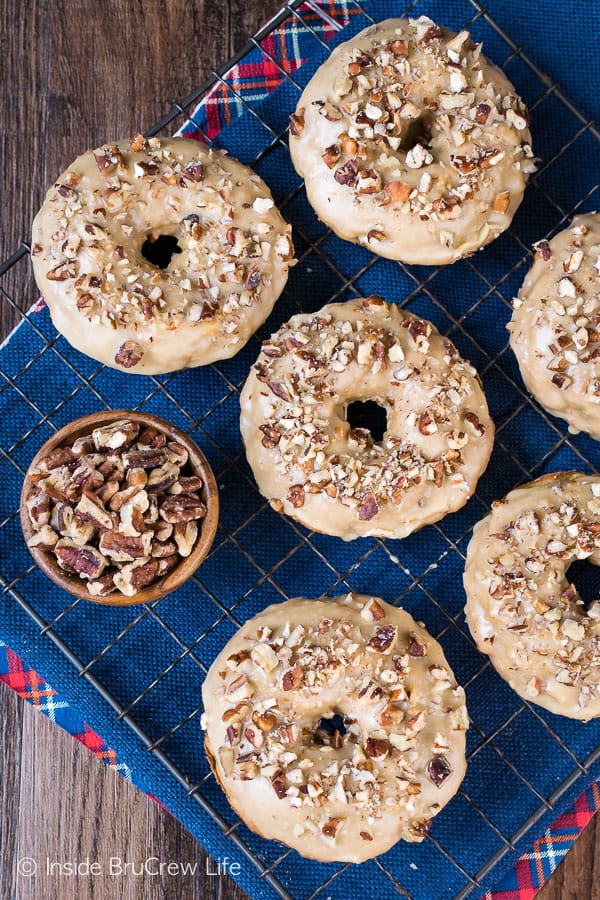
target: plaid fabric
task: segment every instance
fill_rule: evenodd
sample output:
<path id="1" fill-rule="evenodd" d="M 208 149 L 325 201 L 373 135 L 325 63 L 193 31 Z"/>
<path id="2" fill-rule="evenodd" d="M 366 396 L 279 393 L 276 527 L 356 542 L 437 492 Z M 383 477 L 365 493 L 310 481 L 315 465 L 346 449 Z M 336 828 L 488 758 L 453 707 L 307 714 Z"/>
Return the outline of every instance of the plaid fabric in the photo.
<path id="1" fill-rule="evenodd" d="M 296 13 L 291 13 L 277 29 L 262 40 L 259 47 L 257 46 L 244 56 L 242 60 L 222 77 L 221 81 L 212 88 L 189 116 L 179 133 L 198 138 L 203 136 L 209 138 L 219 135 L 226 147 L 243 158 L 245 154 L 249 156 L 262 149 L 261 142 L 271 142 L 272 134 L 259 134 L 259 129 L 247 113 L 247 106 L 254 108 L 262 104 L 262 111 L 270 125 L 271 132 L 281 133 L 285 127 L 285 120 L 280 117 L 280 109 L 275 105 L 269 106 L 271 95 L 279 88 L 285 90 L 286 75 L 297 76 L 300 84 L 306 73 L 300 73 L 301 65 L 307 60 L 312 66 L 320 50 L 320 43 L 340 39 L 335 37 L 338 30 L 331 21 L 325 20 L 314 12 L 310 3 L 304 3 L 300 10 L 301 20 Z M 532 897 L 560 860 L 579 832 L 589 820 L 599 805 L 599 795 L 598 786 L 594 785 L 591 789 L 582 794 L 569 811 L 560 816 L 556 823 L 544 832 L 543 837 L 536 841 L 532 850 L 521 857 L 513 870 L 504 880 L 498 889 L 484 895 L 487 900 L 522 900 Z M 67 730 L 108 764 L 115 767 L 142 789 L 146 789 L 137 775 L 134 775 L 135 767 L 131 768 L 117 760 L 116 755 L 102 739 L 97 732 L 88 727 L 85 721 L 85 716 L 79 716 L 44 680 L 40 678 L 34 670 L 25 666 L 21 659 L 6 646 L 0 644 L 0 678 L 19 692 L 21 696 L 33 703 L 47 715 Z M 577 197 L 581 196 L 587 184 L 583 176 L 586 170 L 585 166 L 580 164 L 579 157 L 576 155 L 563 177 L 551 168 L 547 179 L 541 179 L 541 186 L 537 188 L 539 204 L 543 214 L 550 228 L 556 221 L 556 210 L 548 205 L 550 199 L 544 189 L 549 188 L 567 208 L 574 191 Z M 368 864 L 360 868 L 361 875 L 354 875 L 354 869 L 342 869 L 342 878 L 332 884 L 328 882 L 327 890 L 336 897 L 347 896 L 356 894 L 358 888 L 358 879 L 362 877 L 362 886 L 368 882 L 374 896 L 388 896 L 384 886 L 390 884 L 384 880 L 385 870 L 378 870 L 375 864 Z M 572 137 L 573 124 L 559 106 L 553 103 L 553 98 L 549 98 L 547 102 L 551 109 L 549 114 L 545 113 L 543 105 L 537 122 L 538 132 L 543 130 L 542 123 L 550 121 L 553 125 L 545 134 L 547 158 L 553 156 L 561 145 L 568 142 L 570 147 L 576 139 Z M 490 816 L 497 821 L 502 820 L 503 828 L 510 834 L 510 828 L 523 819 L 518 818 L 523 812 L 516 797 L 516 790 L 524 787 L 516 782 L 505 789 L 510 798 L 510 803 L 507 803 L 507 797 L 496 798 L 489 791 L 478 798 L 481 805 L 484 800 L 490 803 Z M 366 22 L 359 4 L 351 0 L 319 0 L 320 8 L 326 11 L 331 20 L 341 26 L 349 26 L 356 29 L 364 26 Z M 407 293 L 413 286 L 410 281 L 399 286 L 397 281 L 400 270 L 395 268 L 392 272 L 383 261 L 371 261 L 371 265 L 376 265 L 379 276 L 372 280 L 371 268 L 362 275 L 358 286 L 365 292 L 380 288 L 382 284 L 391 294 L 393 285 L 393 294 L 398 297 L 404 289 Z M 309 289 L 314 286 L 316 295 L 322 290 L 329 290 L 332 275 L 322 264 L 317 252 L 305 250 L 303 256 L 295 274 L 301 273 Z M 461 311 L 459 304 L 462 300 L 463 289 L 481 292 L 479 281 L 476 285 L 469 282 L 476 280 L 472 271 L 464 267 L 460 270 L 466 281 L 460 285 L 460 297 L 454 292 L 452 284 L 448 281 L 444 272 L 438 274 L 432 273 L 432 285 L 436 291 L 440 289 L 449 309 L 460 315 Z M 478 328 L 483 345 L 491 353 L 501 352 L 501 345 L 496 346 L 498 328 L 496 327 L 495 318 L 502 319 L 503 311 L 501 302 L 498 307 L 498 316 L 494 314 L 496 298 L 492 297 L 485 309 L 490 323 L 474 321 L 473 327 Z M 337 260 L 340 270 L 347 276 L 358 276 L 359 267 L 363 265 L 359 251 L 329 237 L 326 241 L 330 244 L 328 252 L 337 254 Z M 465 846 L 481 849 L 482 862 L 490 854 L 484 848 L 480 822 L 478 832 L 473 834 L 459 834 L 458 845 L 455 841 L 451 822 L 445 832 L 440 824 L 442 843 L 454 849 L 455 855 L 459 855 Z M 451 7 L 437 8 L 435 0 L 421 0 L 411 4 L 406 0 L 406 6 L 418 7 L 415 13 L 428 12 L 452 26 L 454 14 L 459 19 L 464 15 L 466 3 L 456 4 Z M 293 885 L 297 882 L 303 881 L 303 885 L 307 890 L 311 890 L 311 879 L 316 878 L 315 867 L 308 862 L 300 860 L 301 868 L 295 868 L 294 856 L 288 856 L 289 868 L 283 878 Z M 482 775 L 489 763 L 489 758 L 486 763 L 486 753 L 491 752 L 486 746 L 479 755 L 473 745 L 475 735 L 471 732 L 470 737 L 473 756 L 472 762 L 469 768 L 471 781 L 465 785 L 469 791 L 478 789 Z M 187 810 L 174 790 L 170 793 L 170 786 L 163 785 L 163 798 L 167 807 L 177 811 L 177 815 L 192 831 L 198 835 L 198 823 Z M 533 79 L 530 73 L 516 60 L 513 65 L 515 78 L 525 89 L 525 98 L 530 101 L 535 100 L 543 104 L 543 96 L 538 100 L 540 85 L 539 79 Z M 198 418 L 207 419 L 212 416 L 213 410 L 226 409 L 227 402 L 230 398 L 226 396 L 224 404 L 220 391 L 221 385 L 216 378 L 212 382 L 213 374 L 205 373 L 207 396 L 214 393 L 214 404 L 208 411 L 204 410 L 194 413 Z M 61 396 L 68 390 L 72 390 L 71 418 L 88 410 L 89 400 L 78 396 L 81 387 L 73 388 L 64 371 L 65 383 L 56 384 L 56 389 Z M 529 449 L 526 445 L 522 448 L 523 460 L 532 466 L 539 458 L 540 454 L 546 452 L 551 453 L 554 436 L 542 427 L 538 433 L 539 440 L 530 460 L 527 456 Z M 469 667 L 474 662 L 470 659 L 468 648 L 462 645 L 456 648 L 456 660 L 459 664 L 465 680 L 477 677 L 480 685 L 488 676 L 489 670 L 483 670 L 475 676 Z M 145 716 L 148 722 L 153 721 L 153 717 L 160 718 L 161 728 L 166 730 L 171 724 L 168 714 L 172 707 L 168 700 L 163 701 L 159 707 L 152 707 L 152 697 L 150 697 L 148 707 L 138 714 Z M 500 727 L 500 721 L 492 721 L 497 709 L 479 709 L 477 704 L 480 693 L 476 685 L 471 694 L 475 716 L 485 723 L 490 734 Z M 486 49 L 498 62 L 507 58 L 508 50 L 505 43 L 488 28 L 482 36 L 485 40 Z M 310 212 L 299 206 L 285 211 L 292 217 L 295 226 L 306 228 L 309 235 L 321 235 L 320 231 L 314 230 L 318 226 L 309 218 Z M 404 5 L 382 0 L 377 4 L 377 11 L 372 0 L 364 0 L 363 6 L 372 10 L 379 18 L 404 12 Z M 492 9 L 493 14 L 507 12 L 509 19 L 506 23 L 511 30 L 521 23 L 527 24 L 527 16 L 519 14 L 518 24 L 514 20 L 514 3 L 510 0 L 497 0 L 498 9 Z M 20 367 L 22 363 L 22 355 L 16 346 L 17 340 L 7 347 L 6 359 L 7 371 L 14 372 L 17 379 L 21 377 Z M 237 596 L 245 595 L 247 588 L 244 582 L 245 576 L 249 581 L 254 577 L 251 572 L 235 571 L 231 568 L 231 592 Z M 484 257 L 476 259 L 483 272 L 483 277 L 489 279 L 488 284 L 495 283 L 499 274 L 493 270 L 494 251 L 490 251 Z M 424 296 L 417 301 L 424 304 L 423 308 L 414 308 L 415 311 L 434 319 L 441 329 L 447 330 L 448 326 L 446 321 L 437 321 L 439 313 Z M 219 557 L 217 550 L 214 561 L 214 573 L 208 563 L 204 570 L 206 577 L 219 580 L 222 576 L 222 565 L 229 565 L 229 558 Z M 28 347 L 26 353 L 41 351 L 42 336 L 54 334 L 49 330 L 47 320 L 42 313 L 39 317 L 39 334 L 34 336 L 36 345 L 33 349 Z M 266 882 L 260 882 L 249 872 L 243 885 L 256 896 L 266 896 Z M 28 410 L 23 408 L 14 419 L 14 427 L 19 435 L 31 426 L 28 419 Z M 206 821 L 206 831 L 200 832 L 199 836 L 210 846 L 218 848 L 221 837 L 210 832 L 212 825 L 211 821 Z M 237 369 L 238 361 L 244 368 L 243 354 L 240 354 L 240 361 L 234 360 L 229 367 L 223 366 L 230 382 L 240 381 L 241 374 Z M 269 861 L 269 854 L 274 854 L 278 851 L 271 845 L 267 847 L 260 846 L 260 841 L 245 833 L 245 841 L 254 840 L 254 845 L 259 851 L 264 860 Z M 506 404 L 515 404 L 514 398 L 508 397 L 507 383 L 503 381 L 501 385 L 493 385 L 494 400 L 498 402 L 500 396 L 506 397 Z M 426 874 L 422 877 L 429 878 L 426 884 L 437 884 L 442 882 L 432 880 L 441 874 L 434 869 L 427 872 L 425 858 L 427 848 L 423 848 L 423 863 L 419 868 Z M 373 565 L 367 573 L 370 584 L 374 576 L 380 578 L 383 582 L 386 576 L 384 570 L 380 570 L 375 551 L 373 557 Z M 230 529 L 241 527 L 238 518 L 238 509 L 234 510 L 224 510 L 224 516 L 231 517 L 226 519 L 226 526 Z M 217 791 L 208 796 L 216 809 L 222 811 L 223 816 L 228 814 L 221 793 Z M 579 460 L 569 458 L 563 462 L 562 457 L 552 456 L 552 468 L 564 468 L 578 464 Z M 529 227 L 530 223 L 525 220 L 521 222 L 522 234 L 527 243 L 539 236 L 539 229 L 534 233 Z M 222 431 L 222 420 L 215 415 L 207 428 L 218 439 Z M 539 42 L 534 41 L 533 46 L 536 52 L 536 57 L 545 63 L 545 53 L 551 45 L 550 41 L 545 42 L 544 46 L 538 46 Z M 568 71 L 565 76 L 565 81 L 574 89 L 576 100 L 579 87 L 577 81 L 578 75 Z M 326 553 L 340 553 L 339 566 L 342 570 L 345 564 L 343 555 L 348 548 L 331 547 L 327 545 Z M 555 77 L 563 75 L 560 61 L 552 57 L 549 70 Z M 142 759 L 135 756 L 135 750 L 132 745 L 126 745 L 126 738 L 121 734 L 122 743 L 127 746 L 128 754 L 131 753 L 130 759 L 137 758 L 140 768 L 144 765 L 147 755 Z M 45 602 L 52 609 L 52 599 L 44 594 L 44 585 L 36 588 L 42 607 Z M 194 395 L 184 383 L 179 396 L 184 397 L 191 407 L 194 402 Z M 64 679 L 64 673 L 60 668 L 60 661 L 53 657 L 54 668 L 48 663 L 53 674 L 53 680 L 61 675 Z M 540 753 L 542 753 L 542 742 L 546 741 L 545 748 L 550 748 L 554 742 L 539 728 Z M 470 345 L 464 352 L 475 362 L 482 363 L 477 350 Z M 165 686 L 165 697 L 176 696 L 176 686 L 181 692 L 181 685 L 169 685 L 168 682 Z M 111 740 L 117 742 L 116 733 L 112 722 L 105 718 L 101 730 L 106 726 L 107 733 L 116 735 Z M 568 723 L 558 723 L 556 727 L 565 740 L 569 738 Z M 177 378 L 171 383 L 170 378 L 164 382 L 169 385 L 168 390 L 173 392 L 172 396 L 178 397 Z M 302 567 L 302 577 L 308 577 L 311 572 L 311 560 L 304 560 Z M 164 409 L 150 405 L 148 408 L 174 418 L 174 409 Z M 280 526 L 282 546 L 289 537 L 288 530 L 283 522 Z M 579 754 L 583 759 L 583 752 L 587 746 L 583 731 L 578 734 L 581 745 Z M 124 621 L 128 611 L 122 611 L 117 615 L 111 616 L 111 622 Z M 493 411 L 496 419 L 504 418 L 507 409 L 503 406 Z M 86 368 L 87 362 L 78 360 L 78 365 L 93 379 L 93 369 Z M 508 298 L 517 286 L 511 279 L 506 285 Z M 521 759 L 516 753 L 520 767 L 527 772 L 528 758 Z M 228 463 L 222 470 L 225 480 L 230 479 L 231 469 Z M 130 381 L 127 385 L 127 390 L 135 391 L 138 387 L 142 390 L 141 381 L 134 386 Z M 39 660 L 47 650 L 41 647 L 41 641 L 36 647 Z M 98 646 L 102 646 L 106 641 L 103 632 L 97 635 Z M 286 573 L 292 581 L 297 578 L 300 569 Z M 529 726 L 532 730 L 540 725 L 530 716 Z M 494 485 L 488 485 L 491 494 L 495 496 L 499 495 Z M 460 803 L 466 804 L 465 797 L 456 797 L 457 810 Z M 283 183 L 283 176 L 280 172 L 282 180 L 282 194 L 287 193 L 289 186 Z M 561 771 L 571 761 L 564 759 L 560 759 Z M 126 665 L 128 655 L 125 649 L 120 664 Z M 8 487 L 11 491 L 15 487 L 10 480 L 11 473 L 9 468 Z M 69 354 L 69 349 L 59 342 L 62 353 Z M 400 569 L 394 573 L 394 579 L 403 578 Z M 185 382 L 188 375 L 185 373 L 179 376 L 179 382 Z M 6 519 L 9 524 L 7 532 L 12 534 L 12 520 Z M 265 558 L 264 565 L 266 570 L 273 564 Z M 581 66 L 582 78 L 586 78 L 586 66 Z M 522 432 L 522 427 L 511 436 L 516 439 Z M 512 696 L 506 700 L 506 707 L 516 699 Z M 493 836 L 489 828 L 485 839 L 489 841 Z M 97 721 L 102 721 L 102 717 L 94 706 L 94 712 L 98 716 Z M 314 881 L 315 891 L 323 878 L 319 875 L 320 881 Z M 135 398 L 135 402 L 140 402 L 144 399 L 143 394 Z M 505 434 L 510 438 L 510 419 Z M 88 697 L 88 706 L 82 706 L 83 711 L 93 705 Z M 204 777 L 205 772 L 199 768 L 198 773 L 199 778 Z M 174 679 L 182 667 L 173 669 Z M 211 653 L 214 649 L 207 638 L 207 644 Z M 508 472 L 510 461 L 503 458 Z M 111 677 L 108 666 L 104 673 L 107 677 Z M 411 852 L 419 854 L 419 847 L 414 847 Z M 588 147 L 590 159 L 595 149 Z M 154 649 L 150 638 L 148 642 L 148 649 Z M 18 570 L 11 574 L 13 578 L 18 578 Z M 535 773 L 528 772 L 530 778 L 535 780 Z M 131 690 L 137 689 L 137 684 L 130 684 Z M 244 833 L 244 826 L 238 829 L 238 834 Z M 584 446 L 585 437 L 581 437 L 579 442 Z M 220 623 L 216 621 L 210 628 L 217 627 Z M 207 791 L 212 791 L 212 785 L 207 784 Z M 222 642 L 225 637 L 217 635 L 218 640 Z M 274 173 L 266 172 L 267 180 Z M 529 411 L 525 410 L 522 416 L 529 416 Z M 411 870 L 416 870 L 418 866 L 411 864 Z M 131 671 L 132 680 L 138 673 Z M 484 270 L 486 265 L 493 267 L 488 271 Z M 23 446 L 23 454 L 27 454 L 27 447 Z M 410 542 L 406 541 L 402 548 L 408 547 Z M 496 690 L 501 691 L 504 686 L 498 685 Z M 417 877 L 408 872 L 407 878 Z M 354 588 L 359 586 L 355 577 Z M 513 258 L 505 246 L 508 257 Z M 68 405 L 63 412 L 69 414 Z M 172 755 L 180 751 L 173 748 Z M 297 556 L 297 561 L 302 558 L 300 552 Z M 84 408 L 79 409 L 79 399 Z M 129 646 L 129 656 L 134 648 Z M 510 773 L 507 768 L 506 775 L 510 779 Z M 331 882 L 336 873 L 331 872 Z M 190 676 L 197 674 L 190 669 Z M 490 377 L 496 377 L 495 369 Z M 471 869 L 471 861 L 465 863 Z M 77 692 L 73 687 L 71 696 Z M 164 666 L 164 657 L 159 663 Z M 510 726 L 505 733 L 510 735 Z M 222 468 L 222 462 L 219 458 L 218 463 Z M 172 686 L 173 695 L 168 693 Z M 480 696 L 487 696 L 483 690 Z M 197 741 L 197 736 L 194 732 L 193 738 Z M 319 898 L 326 895 L 319 892 Z M 512 276 L 513 270 L 505 277 Z M 585 732 L 589 735 L 592 727 Z M 540 228 L 536 219 L 536 229 Z M 467 324 L 470 328 L 472 324 L 467 320 Z M 260 520 L 260 510 L 256 517 Z M 517 817 L 513 824 L 513 814 Z M 176 605 L 170 608 L 176 611 Z M 437 623 L 440 629 L 443 623 Z M 15 354 L 14 362 L 11 353 Z M 511 750 L 517 753 L 512 745 Z M 106 377 L 110 380 L 110 372 Z M 547 824 L 547 816 L 543 823 Z M 21 465 L 26 461 L 22 458 Z M 181 627 L 178 621 L 176 627 Z M 504 825 L 504 810 L 506 821 Z M 10 425 L 11 435 L 13 426 Z M 535 428 L 540 427 L 537 422 Z M 547 445 L 543 442 L 547 438 Z M 431 616 L 431 609 L 427 612 Z M 499 240 L 498 247 L 502 246 Z M 504 333 L 501 340 L 504 342 Z M 439 284 L 434 280 L 438 278 Z M 18 640 L 18 635 L 13 638 Z M 192 635 L 189 640 L 194 640 Z M 139 682 L 142 687 L 144 682 Z M 487 716 L 492 717 L 487 721 Z M 581 1 L 587 4 L 587 0 Z M 285 575 L 285 567 L 282 567 Z M 246 602 L 252 604 L 252 600 Z M 65 627 L 69 627 L 68 621 Z M 511 793 L 515 788 L 515 794 Z M 571 452 L 566 450 L 567 455 Z M 366 553 L 365 558 L 370 554 Z M 144 624 L 148 626 L 148 621 Z"/>
<path id="2" fill-rule="evenodd" d="M 179 131 L 184 136 L 198 138 L 199 128 L 211 139 L 243 113 L 245 103 L 255 104 L 262 101 L 283 82 L 286 73 L 293 75 L 310 54 L 312 44 L 311 35 L 306 28 L 307 23 L 313 34 L 328 42 L 338 29 L 317 14 L 308 3 L 304 3 L 298 12 L 303 14 L 301 21 L 293 14 L 245 55 L 242 60 L 223 75 L 221 81 L 208 91 L 190 117 L 190 121 Z M 360 10 L 356 5 L 346 0 L 323 0 L 319 5 L 329 17 L 343 28 Z"/>
<path id="3" fill-rule="evenodd" d="M 589 822 L 600 806 L 600 786 L 596 782 L 591 788 L 583 793 L 569 810 L 557 818 L 551 827 L 544 832 L 543 836 L 534 842 L 531 852 L 523 854 L 513 869 L 502 881 L 494 891 L 487 892 L 481 900 L 531 900 L 557 867 L 580 833 Z"/>
<path id="4" fill-rule="evenodd" d="M 107 765 L 119 772 L 125 779 L 143 789 L 143 785 L 135 779 L 130 768 L 126 763 L 117 760 L 116 753 L 89 727 L 78 713 L 34 670 L 26 666 L 25 662 L 0 639 L 0 681 L 10 687 L 21 697 L 66 731 Z"/>

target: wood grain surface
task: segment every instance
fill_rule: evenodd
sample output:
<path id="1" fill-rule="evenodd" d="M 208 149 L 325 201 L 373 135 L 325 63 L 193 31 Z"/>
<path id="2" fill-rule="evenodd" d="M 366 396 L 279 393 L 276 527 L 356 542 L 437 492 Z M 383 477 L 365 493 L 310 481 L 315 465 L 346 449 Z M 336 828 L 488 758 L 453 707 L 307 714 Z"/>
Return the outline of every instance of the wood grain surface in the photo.
<path id="1" fill-rule="evenodd" d="M 84 149 L 147 128 L 205 78 L 208 72 L 227 58 L 279 7 L 279 0 L 91 0 L 0 0 L 0 261 L 10 254 L 29 233 L 30 223 L 52 178 Z M 0 780 L 2 804 L 0 820 L 0 896 L 5 900 L 171 900 L 239 900 L 245 896 L 226 875 L 219 876 L 199 845 L 176 820 L 4 686 L 0 684 Z M 600 862 L 594 863 L 595 850 L 600 844 L 600 828 L 592 821 L 538 897 L 542 900 L 600 900 Z M 139 865 L 149 858 L 191 865 L 194 875 L 109 875 L 111 857 Z M 36 297 L 27 261 L 1 282 L 23 309 Z M 46 863 L 87 860 L 101 863 L 103 874 L 73 877 L 45 874 Z M 32 878 L 18 876 L 17 861 L 24 856 L 35 860 L 41 870 Z M 3 336 L 16 319 L 2 302 L 0 312 Z"/>

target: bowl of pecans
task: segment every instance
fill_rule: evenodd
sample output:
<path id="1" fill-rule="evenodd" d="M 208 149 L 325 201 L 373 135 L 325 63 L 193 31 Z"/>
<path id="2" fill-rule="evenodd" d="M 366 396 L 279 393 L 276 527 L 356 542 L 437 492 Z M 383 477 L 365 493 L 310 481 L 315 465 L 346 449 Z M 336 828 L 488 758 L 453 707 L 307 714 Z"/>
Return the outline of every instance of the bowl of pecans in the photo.
<path id="1" fill-rule="evenodd" d="M 130 605 L 158 599 L 178 588 L 194 573 L 209 551 L 215 537 L 219 512 L 218 488 L 211 468 L 202 451 L 179 429 L 155 415 L 124 410 L 109 410 L 82 417 L 59 430 L 36 454 L 27 472 L 21 495 L 21 527 L 29 550 L 37 564 L 55 584 L 78 597 L 109 605 Z"/>

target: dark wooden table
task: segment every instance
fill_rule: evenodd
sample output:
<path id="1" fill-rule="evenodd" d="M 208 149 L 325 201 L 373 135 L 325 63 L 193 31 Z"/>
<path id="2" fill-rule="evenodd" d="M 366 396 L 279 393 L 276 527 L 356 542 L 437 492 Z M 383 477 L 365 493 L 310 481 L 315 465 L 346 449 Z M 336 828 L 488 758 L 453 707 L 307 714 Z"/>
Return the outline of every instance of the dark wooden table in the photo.
<path id="1" fill-rule="evenodd" d="M 13 251 L 29 232 L 30 223 L 52 178 L 83 149 L 145 129 L 205 78 L 210 69 L 229 57 L 279 7 L 279 0 L 61 0 L 0 0 L 0 261 Z M 103 900 L 171 898 L 238 900 L 244 896 L 227 876 L 218 876 L 200 846 L 171 816 L 7 689 L 0 684 L 0 777 L 2 808 L 0 823 L 0 896 L 5 900 Z M 600 883 L 593 853 L 600 840 L 600 828 L 592 822 L 539 896 L 540 900 L 600 900 Z M 195 876 L 107 875 L 111 856 L 140 866 L 148 857 L 196 866 Z M 72 877 L 44 874 L 46 862 L 99 861 L 104 874 Z M 21 276 L 10 286 L 24 308 L 35 298 L 35 287 Z M 24 856 L 38 861 L 42 872 L 31 878 L 17 875 L 17 861 Z M 1 308 L 3 335 L 13 319 Z"/>

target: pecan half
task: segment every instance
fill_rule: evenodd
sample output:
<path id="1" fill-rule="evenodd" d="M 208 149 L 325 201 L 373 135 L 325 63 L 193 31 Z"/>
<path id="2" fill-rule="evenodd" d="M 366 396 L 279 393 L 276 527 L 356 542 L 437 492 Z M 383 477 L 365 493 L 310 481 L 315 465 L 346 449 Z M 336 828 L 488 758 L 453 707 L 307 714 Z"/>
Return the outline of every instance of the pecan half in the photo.
<path id="1" fill-rule="evenodd" d="M 102 572 L 106 566 L 106 558 L 90 545 L 79 546 L 69 539 L 63 538 L 56 543 L 54 550 L 59 566 L 68 572 L 75 573 L 86 578 L 96 579 Z"/>
<path id="2" fill-rule="evenodd" d="M 203 502 L 198 498 L 192 495 L 183 494 L 175 496 L 168 497 L 163 501 L 159 511 L 160 515 L 164 520 L 173 524 L 180 523 L 203 518 L 206 514 L 206 508 Z"/>

